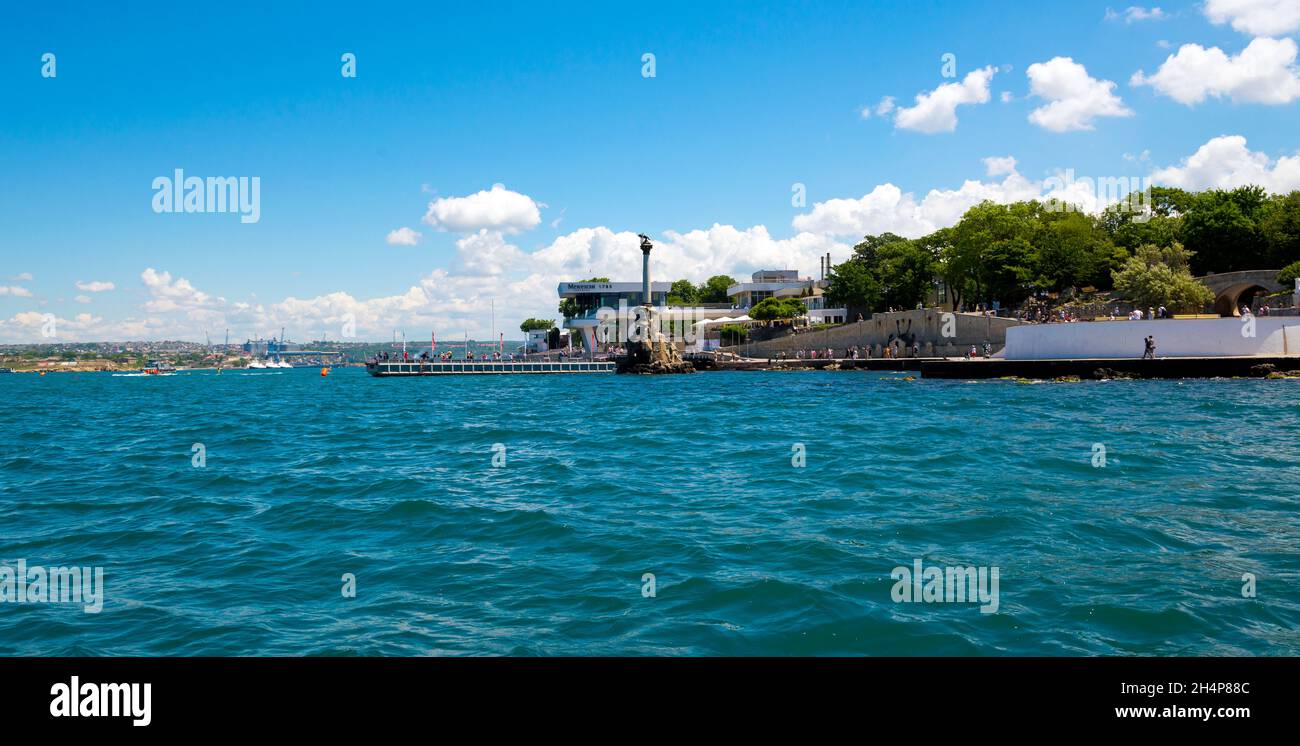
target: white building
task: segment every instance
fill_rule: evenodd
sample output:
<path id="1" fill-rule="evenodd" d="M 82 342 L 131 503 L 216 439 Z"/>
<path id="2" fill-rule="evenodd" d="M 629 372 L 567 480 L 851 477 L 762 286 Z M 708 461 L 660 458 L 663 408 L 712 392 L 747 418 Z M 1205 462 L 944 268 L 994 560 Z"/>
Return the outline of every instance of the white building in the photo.
<path id="1" fill-rule="evenodd" d="M 636 324 L 635 311 L 644 304 L 641 282 L 568 282 L 559 284 L 557 291 L 560 297 L 574 299 L 578 313 L 564 321 L 563 328 L 581 333 L 585 350 L 593 351 L 608 346 L 620 346 L 620 339 L 597 339 L 597 331 L 603 325 L 619 329 L 630 329 Z M 655 317 L 679 330 L 690 325 L 692 337 L 695 322 L 731 315 L 735 315 L 728 304 L 682 308 L 667 308 L 667 298 L 671 289 L 670 282 L 652 282 L 651 287 L 651 300 L 656 309 Z M 664 333 L 673 334 L 669 328 Z"/>
<path id="2" fill-rule="evenodd" d="M 767 298 L 791 298 L 800 300 L 807 308 L 805 316 L 810 324 L 846 322 L 847 311 L 843 308 L 826 308 L 824 300 L 824 291 L 827 286 L 826 280 L 817 281 L 810 278 L 800 278 L 797 270 L 760 270 L 752 274 L 751 281 L 734 284 L 726 291 L 737 309 L 746 311 Z"/>

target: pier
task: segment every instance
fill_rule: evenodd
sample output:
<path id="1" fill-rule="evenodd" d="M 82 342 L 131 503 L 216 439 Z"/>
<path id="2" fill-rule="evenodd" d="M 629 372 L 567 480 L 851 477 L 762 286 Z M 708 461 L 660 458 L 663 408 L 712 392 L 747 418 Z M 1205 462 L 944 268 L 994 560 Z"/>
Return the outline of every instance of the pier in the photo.
<path id="1" fill-rule="evenodd" d="M 606 361 L 560 361 L 538 362 L 515 361 L 386 361 L 368 361 L 365 368 L 370 375 L 378 377 L 405 377 L 451 375 L 534 374 L 598 374 L 615 372 L 615 363 Z"/>
<path id="2" fill-rule="evenodd" d="M 799 358 L 784 359 L 734 358 L 715 359 L 707 356 L 689 355 L 685 358 L 694 365 L 697 371 L 754 371 L 777 370 L 845 370 L 884 371 L 920 371 L 923 363 L 927 358 L 822 358 L 817 359 Z M 941 360 L 941 358 L 928 358 L 930 360 Z"/>
<path id="3" fill-rule="evenodd" d="M 1066 378 L 1095 379 L 1120 377 L 1158 379 L 1249 377 L 1254 378 L 1265 377 L 1269 371 L 1286 372 L 1300 369 L 1300 356 L 1220 356 L 1216 357 L 1169 357 L 1150 359 L 1081 358 L 1077 359 L 1017 359 L 931 360 L 923 361 L 920 369 L 923 378 L 946 379 L 981 379 L 1004 378 L 1049 379 Z"/>

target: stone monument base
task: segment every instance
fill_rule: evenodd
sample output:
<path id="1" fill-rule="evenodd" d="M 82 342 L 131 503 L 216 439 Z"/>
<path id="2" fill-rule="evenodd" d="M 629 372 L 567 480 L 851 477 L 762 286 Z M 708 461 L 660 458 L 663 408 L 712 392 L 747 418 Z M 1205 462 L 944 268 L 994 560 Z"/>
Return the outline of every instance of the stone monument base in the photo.
<path id="1" fill-rule="evenodd" d="M 665 374 L 694 373 L 695 369 L 693 364 L 683 360 L 673 344 L 663 338 L 652 342 L 631 342 L 628 346 L 628 355 L 618 363 L 617 373 L 648 374 Z"/>

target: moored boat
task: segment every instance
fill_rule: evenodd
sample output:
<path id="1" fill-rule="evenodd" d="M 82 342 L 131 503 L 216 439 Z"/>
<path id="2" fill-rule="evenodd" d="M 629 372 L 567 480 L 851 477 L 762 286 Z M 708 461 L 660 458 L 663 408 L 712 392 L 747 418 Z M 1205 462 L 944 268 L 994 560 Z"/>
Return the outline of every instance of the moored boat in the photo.
<path id="1" fill-rule="evenodd" d="M 462 360 L 458 361 L 400 360 L 372 360 L 366 363 L 367 372 L 374 377 L 403 377 L 449 375 L 516 374 L 587 374 L 616 373 L 615 363 L 608 361 L 571 360 L 557 361 L 482 361 Z"/>

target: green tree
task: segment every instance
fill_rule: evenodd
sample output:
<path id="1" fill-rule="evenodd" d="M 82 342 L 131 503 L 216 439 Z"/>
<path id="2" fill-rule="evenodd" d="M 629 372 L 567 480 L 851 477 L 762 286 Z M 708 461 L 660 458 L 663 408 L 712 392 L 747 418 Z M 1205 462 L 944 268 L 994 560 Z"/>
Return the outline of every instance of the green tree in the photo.
<path id="1" fill-rule="evenodd" d="M 700 290 L 688 280 L 680 279 L 672 283 L 667 299 L 667 304 L 671 306 L 691 306 L 696 305 L 699 301 Z"/>
<path id="2" fill-rule="evenodd" d="M 554 320 L 530 318 L 522 322 L 519 327 L 521 331 L 526 333 L 537 330 L 545 330 L 553 328 L 555 324 Z"/>
<path id="3" fill-rule="evenodd" d="M 726 290 L 731 286 L 736 284 L 735 280 L 729 276 L 723 275 L 717 275 L 710 278 L 701 286 L 697 290 L 696 303 L 727 303 L 729 298 Z"/>
<path id="4" fill-rule="evenodd" d="M 874 274 L 881 289 L 880 307 L 911 308 L 924 301 L 930 290 L 937 271 L 937 264 L 930 251 L 913 241 L 904 238 L 880 246 L 875 252 Z"/>
<path id="5" fill-rule="evenodd" d="M 1285 287 L 1293 287 L 1296 279 L 1300 277 L 1300 261 L 1296 261 L 1283 268 L 1276 277 L 1276 281 L 1281 285 Z"/>
<path id="6" fill-rule="evenodd" d="M 1128 253 L 1116 246 L 1103 226 L 1103 221 L 1077 211 L 1043 213 L 1034 240 L 1033 268 L 1035 285 L 1040 289 L 1057 292 L 1073 287 L 1087 287 L 1109 288 L 1111 284 L 1111 271 L 1119 266 Z"/>
<path id="7" fill-rule="evenodd" d="M 868 315 L 881 304 L 882 290 L 876 277 L 867 267 L 865 263 L 856 259 L 851 259 L 843 263 L 833 266 L 827 276 L 829 284 L 825 292 L 825 301 L 830 307 L 845 307 L 849 318 L 854 318 L 858 314 Z"/>
<path id="8" fill-rule="evenodd" d="M 572 318 L 580 313 L 580 307 L 575 298 L 569 297 L 561 298 L 558 308 L 558 312 L 567 320 Z"/>
<path id="9" fill-rule="evenodd" d="M 1193 254 L 1178 243 L 1165 247 L 1146 245 L 1139 247 L 1120 269 L 1116 270 L 1113 277 L 1115 290 L 1140 307 L 1164 306 L 1173 312 L 1198 312 L 1214 300 L 1213 292 L 1195 280 L 1189 269 Z"/>
<path id="10" fill-rule="evenodd" d="M 1261 187 L 1250 186 L 1229 190 L 1211 190 L 1197 194 L 1183 219 L 1182 240 L 1189 251 L 1194 252 L 1190 270 L 1197 275 L 1259 268 L 1269 260 L 1268 242 L 1260 226 L 1268 203 L 1267 195 Z"/>
<path id="11" fill-rule="evenodd" d="M 1277 195 L 1271 199 L 1260 222 L 1260 226 L 1268 247 L 1268 261 L 1271 266 L 1285 266 L 1300 260 L 1300 191 L 1294 191 L 1287 195 Z"/>
<path id="12" fill-rule="evenodd" d="M 998 301 L 1005 305 L 1015 305 L 1028 296 L 1034 275 L 1033 262 L 1034 248 L 1032 243 L 1043 208 L 1039 203 L 1020 203 L 1001 205 L 987 201 L 969 209 L 952 229 L 944 260 L 944 276 L 960 284 L 961 294 L 968 303 Z"/>
<path id="13" fill-rule="evenodd" d="M 720 343 L 724 346 L 737 345 L 742 343 L 748 336 L 748 331 L 745 326 L 737 324 L 725 324 L 720 329 Z"/>
<path id="14" fill-rule="evenodd" d="M 775 298 L 769 297 L 754 305 L 749 311 L 749 316 L 754 319 L 761 320 L 789 319 L 803 315 L 806 311 L 804 304 L 796 298 Z"/>
<path id="15" fill-rule="evenodd" d="M 869 267 L 877 264 L 880 251 L 885 247 L 906 242 L 907 238 L 888 232 L 877 235 L 868 235 L 853 248 L 853 258 L 862 261 Z"/>

